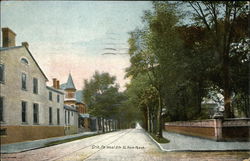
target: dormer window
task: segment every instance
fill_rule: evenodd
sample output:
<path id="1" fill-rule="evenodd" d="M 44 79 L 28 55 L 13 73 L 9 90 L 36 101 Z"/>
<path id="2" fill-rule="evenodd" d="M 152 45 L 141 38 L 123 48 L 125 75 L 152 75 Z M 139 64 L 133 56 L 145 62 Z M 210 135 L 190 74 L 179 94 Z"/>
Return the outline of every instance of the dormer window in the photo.
<path id="1" fill-rule="evenodd" d="M 27 59 L 25 58 L 21 58 L 21 63 L 28 65 L 29 64 Z"/>

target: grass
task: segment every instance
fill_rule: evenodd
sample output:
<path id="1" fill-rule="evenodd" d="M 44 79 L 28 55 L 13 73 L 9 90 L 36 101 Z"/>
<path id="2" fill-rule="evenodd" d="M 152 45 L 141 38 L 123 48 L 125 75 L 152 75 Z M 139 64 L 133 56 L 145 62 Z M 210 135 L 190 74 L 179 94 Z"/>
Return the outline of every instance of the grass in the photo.
<path id="1" fill-rule="evenodd" d="M 66 140 L 53 141 L 45 144 L 45 148 L 46 147 L 52 146 L 64 143 L 73 141 L 82 139 L 94 136 L 99 135 L 101 134 L 93 134 L 91 135 L 87 135 L 74 138 L 64 139 Z"/>
<path id="2" fill-rule="evenodd" d="M 168 143 L 171 141 L 167 139 L 163 137 L 164 138 L 160 138 L 155 135 L 156 134 L 150 133 L 149 133 L 151 137 L 159 143 Z"/>
<path id="3" fill-rule="evenodd" d="M 96 134 L 81 136 L 73 138 L 65 139 L 66 140 L 53 141 L 45 144 L 45 147 L 53 146 L 56 145 L 69 142 L 82 139 L 98 135 L 103 134 L 105 134 L 110 133 L 115 131 L 108 131 L 108 132 Z"/>

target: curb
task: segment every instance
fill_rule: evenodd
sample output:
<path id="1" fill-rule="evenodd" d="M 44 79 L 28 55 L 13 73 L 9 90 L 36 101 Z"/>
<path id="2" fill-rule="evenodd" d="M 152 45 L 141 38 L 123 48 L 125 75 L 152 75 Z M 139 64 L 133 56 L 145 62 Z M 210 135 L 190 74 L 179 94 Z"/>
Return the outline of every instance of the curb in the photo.
<path id="1" fill-rule="evenodd" d="M 75 138 L 83 136 L 89 136 L 98 133 L 94 132 L 93 133 L 77 136 L 66 138 L 59 138 L 61 137 L 55 138 L 46 138 L 48 139 L 52 139 L 50 140 L 43 139 L 37 140 L 24 142 L 20 142 L 16 143 L 8 144 L 1 145 L 0 152 L 0 154 L 5 154 L 16 153 L 28 151 L 42 148 L 46 147 L 45 144 L 55 141 L 59 141 L 68 139 Z M 23 148 L 19 145 L 19 148 L 11 148 L 13 147 L 17 147 L 15 146 L 19 144 L 23 144 L 24 144 Z M 31 143 L 35 144 L 32 146 L 32 145 L 25 148 L 28 144 L 33 144 Z"/>
<path id="2" fill-rule="evenodd" d="M 159 150 L 166 151 L 170 151 L 168 150 L 163 149 L 161 145 L 153 138 L 151 136 L 148 132 L 145 131 L 145 132 L 150 139 L 161 149 Z"/>

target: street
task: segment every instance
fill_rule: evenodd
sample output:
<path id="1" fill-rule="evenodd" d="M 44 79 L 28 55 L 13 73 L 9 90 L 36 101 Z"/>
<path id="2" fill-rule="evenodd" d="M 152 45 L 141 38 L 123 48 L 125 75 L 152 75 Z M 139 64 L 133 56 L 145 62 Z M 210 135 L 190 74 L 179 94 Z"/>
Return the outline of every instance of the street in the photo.
<path id="1" fill-rule="evenodd" d="M 70 142 L 49 147 L 28 151 L 20 153 L 6 154 L 2 154 L 1 157 L 2 161 L 34 161 L 43 161 L 48 160 L 53 161 L 55 160 L 62 161 L 99 160 L 112 160 L 116 161 L 123 160 L 149 160 L 147 161 L 155 160 L 159 161 L 163 160 L 178 161 L 176 160 L 185 161 L 198 161 L 202 160 L 211 161 L 241 161 L 247 158 L 249 158 L 250 152 L 183 152 L 161 152 L 159 149 L 145 133 L 144 130 L 139 127 L 134 129 L 130 129 L 104 134 Z"/>

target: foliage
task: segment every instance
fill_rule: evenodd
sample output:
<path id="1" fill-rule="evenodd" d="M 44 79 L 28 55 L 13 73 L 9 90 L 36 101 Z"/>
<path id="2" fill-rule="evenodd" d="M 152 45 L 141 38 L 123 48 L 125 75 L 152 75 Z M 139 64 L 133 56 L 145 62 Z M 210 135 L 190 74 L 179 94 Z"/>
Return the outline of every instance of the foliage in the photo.
<path id="1" fill-rule="evenodd" d="M 129 50 L 131 66 L 127 70 L 127 77 L 131 77 L 131 82 L 127 89 L 129 96 L 134 102 L 133 106 L 139 108 L 142 112 L 145 128 L 150 131 L 152 125 L 158 137 L 161 130 L 163 109 L 165 109 L 164 119 L 170 121 L 206 118 L 201 109 L 201 105 L 204 98 L 209 98 L 212 92 L 220 93 L 224 96 L 225 117 L 233 117 L 233 109 L 230 102 L 239 111 L 243 112 L 245 116 L 249 117 L 249 79 L 248 75 L 249 71 L 249 38 L 247 32 L 247 22 L 249 15 L 245 9 L 246 2 L 240 2 L 236 1 L 228 2 L 207 1 L 197 2 L 183 2 L 184 5 L 189 4 L 192 10 L 191 15 L 193 24 L 183 25 L 183 16 L 187 13 L 186 9 L 182 14 L 178 12 L 179 3 L 171 2 L 153 2 L 153 10 L 144 12 L 144 16 L 141 20 L 145 23 L 143 28 L 132 31 L 128 41 L 130 46 Z M 156 117 L 157 123 L 155 128 L 154 117 Z"/>
<path id="2" fill-rule="evenodd" d="M 153 133 L 149 133 L 151 137 L 159 143 L 162 144 L 171 142 L 167 139 L 165 138 L 159 138 Z"/>
<path id="3" fill-rule="evenodd" d="M 107 118 L 111 118 L 115 119 L 119 110 L 118 111 L 118 107 L 123 99 L 124 99 L 123 94 L 118 91 L 119 87 L 115 82 L 116 78 L 114 76 L 110 76 L 109 73 L 102 73 L 96 72 L 93 76 L 89 81 L 87 80 L 84 81 L 84 90 L 83 88 L 84 94 L 84 99 L 87 104 L 89 107 L 89 111 L 91 115 Z"/>
<path id="4" fill-rule="evenodd" d="M 126 93 L 122 92 L 119 92 L 119 85 L 115 83 L 116 78 L 114 76 L 110 76 L 109 73 L 103 73 L 95 72 L 95 73 L 90 80 L 85 80 L 84 83 L 84 99 L 87 104 L 89 107 L 89 111 L 92 115 L 107 119 L 114 119 L 119 121 L 118 125 L 119 123 L 120 128 L 129 128 L 131 124 L 135 122 L 136 121 L 138 121 L 137 116 L 140 116 L 136 110 L 131 106 L 131 102 L 127 101 L 129 99 Z"/>
<path id="5" fill-rule="evenodd" d="M 233 117 L 233 110 L 231 107 L 231 100 L 233 91 L 232 86 L 233 88 L 232 75 L 235 74 L 231 71 L 233 71 L 238 64 L 232 63 L 231 64 L 232 60 L 230 56 L 231 43 L 239 42 L 241 38 L 246 38 L 247 34 L 247 20 L 249 16 L 246 6 L 247 2 L 239 1 L 206 1 L 198 2 L 190 1 L 189 4 L 192 9 L 193 17 L 195 24 L 205 29 L 207 33 L 206 39 L 210 42 L 207 45 L 215 58 L 214 65 L 215 63 L 214 71 L 215 75 L 209 80 L 212 80 L 213 84 L 217 86 L 217 89 L 223 89 L 225 112 L 225 117 Z"/>

